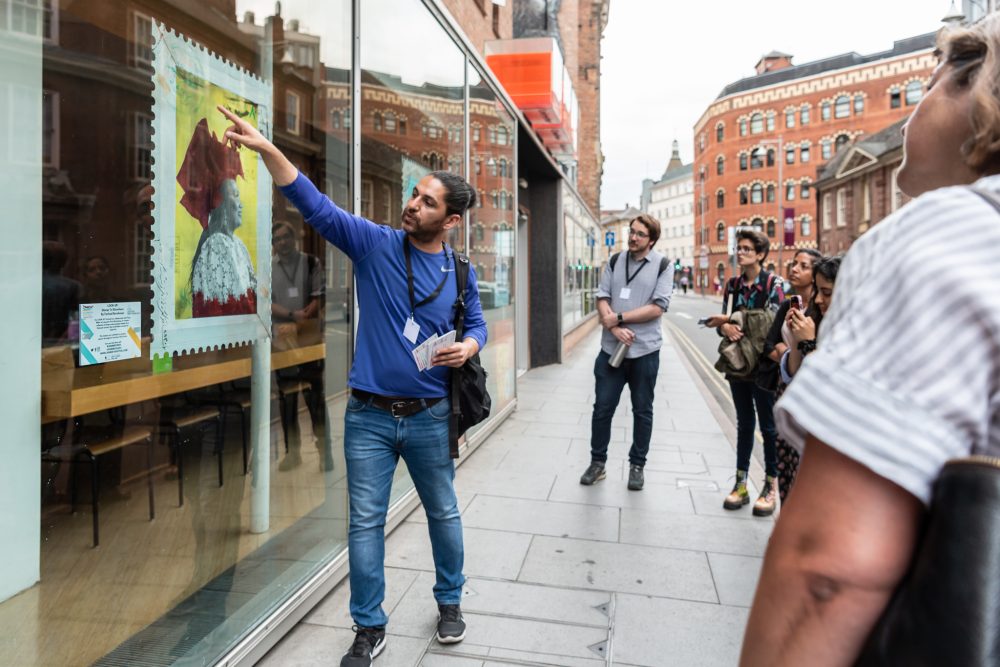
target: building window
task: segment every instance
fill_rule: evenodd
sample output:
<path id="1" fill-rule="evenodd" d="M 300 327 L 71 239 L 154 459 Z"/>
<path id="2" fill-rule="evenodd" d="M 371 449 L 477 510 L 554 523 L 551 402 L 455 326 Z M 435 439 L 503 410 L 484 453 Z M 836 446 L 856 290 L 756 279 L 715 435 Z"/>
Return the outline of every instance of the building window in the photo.
<path id="1" fill-rule="evenodd" d="M 497 171 L 498 163 L 491 157 L 487 162 L 488 170 L 490 176 L 496 177 L 498 172 Z"/>
<path id="2" fill-rule="evenodd" d="M 785 128 L 794 128 L 796 124 L 796 114 L 794 109 L 789 109 L 785 111 Z"/>
<path id="3" fill-rule="evenodd" d="M 891 193 L 890 205 L 891 211 L 895 211 L 902 206 L 903 198 L 903 192 L 899 189 L 897 180 L 900 167 L 897 167 L 891 171 L 891 182 L 890 195 Z"/>
<path id="4" fill-rule="evenodd" d="M 806 237 L 811 236 L 811 220 L 808 215 L 804 215 L 801 220 L 800 227 L 801 225 L 801 236 Z"/>
<path id="5" fill-rule="evenodd" d="M 851 104 L 849 96 L 845 95 L 841 95 L 836 98 L 834 108 L 834 116 L 838 119 L 846 118 L 850 116 L 850 112 Z"/>
<path id="6" fill-rule="evenodd" d="M 775 149 L 768 149 L 766 155 L 766 163 L 768 167 L 773 167 L 775 163 Z"/>
<path id="7" fill-rule="evenodd" d="M 836 223 L 837 227 L 845 227 L 847 223 L 847 192 L 846 187 L 841 187 L 836 193 L 837 200 Z"/>
<path id="8" fill-rule="evenodd" d="M 722 242 L 726 240 L 726 229 L 724 223 L 720 221 L 716 227 L 716 233 L 717 241 Z"/>
<path id="9" fill-rule="evenodd" d="M 153 32 L 152 19 L 147 15 L 133 11 L 131 25 L 131 47 L 129 51 L 129 65 L 136 68 L 152 69 L 153 52 Z"/>
<path id="10" fill-rule="evenodd" d="M 802 145 L 800 148 L 800 163 L 808 163 L 810 160 L 810 145 Z"/>
<path id="11" fill-rule="evenodd" d="M 771 203 L 775 202 L 776 193 L 774 185 L 767 185 L 765 197 L 767 202 Z"/>
<path id="12" fill-rule="evenodd" d="M 724 208 L 725 202 L 725 196 L 724 191 L 720 190 L 716 194 L 716 204 L 717 208 Z"/>
<path id="13" fill-rule="evenodd" d="M 60 100 L 59 93 L 53 91 L 45 90 L 42 97 L 42 117 L 43 125 L 42 146 L 43 166 L 59 168 L 60 148 Z M 146 157 L 146 179 L 150 176 L 149 169 L 152 146 L 149 141 Z M 151 138 L 151 124 L 146 136 Z"/>
<path id="14" fill-rule="evenodd" d="M 748 189 L 744 186 L 739 188 L 739 195 L 740 205 L 745 205 L 749 203 L 748 193 Z"/>
<path id="15" fill-rule="evenodd" d="M 724 127 L 721 123 L 716 126 L 716 138 L 717 142 L 723 142 L 724 138 Z"/>
<path id="16" fill-rule="evenodd" d="M 509 132 L 506 127 L 501 125 L 496 130 L 496 141 L 497 145 L 502 146 L 508 145 L 509 141 Z"/>
<path id="17" fill-rule="evenodd" d="M 132 171 L 131 176 L 133 181 L 147 181 L 151 179 L 152 173 L 152 154 L 153 148 L 152 125 L 153 118 L 151 114 L 136 112 L 133 115 L 132 140 Z"/>
<path id="18" fill-rule="evenodd" d="M 750 169 L 758 169 L 763 167 L 764 152 L 762 148 L 757 148 L 752 151 L 750 155 Z"/>
<path id="19" fill-rule="evenodd" d="M 500 9 L 499 5 L 494 4 L 492 7 L 492 19 L 491 21 L 493 34 L 498 39 L 502 37 L 501 33 L 500 24 Z"/>
<path id="20" fill-rule="evenodd" d="M 393 112 L 389 111 L 384 114 L 383 121 L 383 128 L 385 132 L 390 133 L 395 133 L 396 129 L 396 118 Z"/>
<path id="21" fill-rule="evenodd" d="M 890 90 L 890 107 L 893 109 L 899 108 L 901 105 L 901 93 L 898 87 L 893 86 Z"/>
<path id="22" fill-rule="evenodd" d="M 821 121 L 829 121 L 831 117 L 831 105 L 829 101 L 825 101 L 821 103 Z"/>
<path id="23" fill-rule="evenodd" d="M 763 198 L 764 190 L 761 184 L 758 183 L 751 186 L 750 192 L 751 204 L 758 204 L 763 203 Z"/>
<path id="24" fill-rule="evenodd" d="M 769 238 L 775 238 L 775 221 L 769 219 L 766 224 L 766 233 Z"/>
<path id="25" fill-rule="evenodd" d="M 55 41 L 58 27 L 58 4 L 54 5 L 52 0 L 10 0 L 6 2 L 0 2 L 0 30 L 9 30 L 13 32 L 37 37 L 41 37 L 47 41 Z"/>
<path id="26" fill-rule="evenodd" d="M 766 128 L 768 132 L 773 132 L 775 129 L 775 114 L 772 110 L 766 113 Z"/>
<path id="27" fill-rule="evenodd" d="M 810 199 L 810 182 L 803 181 L 800 185 L 800 199 Z"/>
<path id="28" fill-rule="evenodd" d="M 361 196 L 361 217 L 371 220 L 373 216 L 373 182 L 367 179 L 362 181 Z"/>
<path id="29" fill-rule="evenodd" d="M 290 91 L 286 91 L 286 129 L 289 133 L 297 135 L 300 134 L 299 120 L 300 116 L 300 98 L 297 93 Z"/>
<path id="30" fill-rule="evenodd" d="M 721 156 L 719 156 L 716 161 L 716 167 L 717 175 L 724 175 L 724 158 Z"/>
<path id="31" fill-rule="evenodd" d="M 795 163 L 795 154 L 796 150 L 794 146 L 788 146 L 785 150 L 785 163 L 790 165 Z"/>
<path id="32" fill-rule="evenodd" d="M 863 113 L 865 105 L 864 96 L 861 94 L 856 94 L 854 98 L 854 111 L 855 115 L 859 115 Z"/>
<path id="33" fill-rule="evenodd" d="M 924 85 L 919 81 L 913 81 L 908 83 L 905 89 L 905 102 L 907 106 L 916 105 L 922 98 Z"/>
<path id="34" fill-rule="evenodd" d="M 835 144 L 835 151 L 838 152 L 845 146 L 850 142 L 850 137 L 846 134 L 841 134 L 836 137 Z"/>
<path id="35" fill-rule="evenodd" d="M 132 279 L 134 285 L 148 285 L 152 283 L 151 277 L 152 263 L 152 236 L 151 225 L 141 219 L 136 225 L 135 232 L 134 247 L 135 261 Z"/>
<path id="36" fill-rule="evenodd" d="M 382 184 L 381 189 L 383 217 L 383 222 L 388 224 L 392 218 L 393 200 L 390 186 L 386 184 Z"/>
<path id="37" fill-rule="evenodd" d="M 748 126 L 746 118 L 739 120 L 739 132 L 740 136 L 746 136 Z"/>
<path id="38" fill-rule="evenodd" d="M 795 200 L 796 196 L 796 187 L 795 183 L 787 183 L 786 186 L 785 201 L 791 201 Z"/>
<path id="39" fill-rule="evenodd" d="M 764 130 L 764 119 L 762 113 L 754 113 L 750 119 L 750 130 L 751 134 L 761 134 Z"/>
<path id="40" fill-rule="evenodd" d="M 331 129 L 341 129 L 342 119 L 341 112 L 335 109 L 330 111 L 330 123 Z"/>
<path id="41" fill-rule="evenodd" d="M 763 231 L 763 220 L 760 218 L 754 218 L 751 222 L 751 227 L 757 231 Z"/>
<path id="42" fill-rule="evenodd" d="M 479 142 L 481 139 L 481 130 L 480 125 L 476 124 L 472 126 L 472 138 L 473 142 Z"/>
<path id="43" fill-rule="evenodd" d="M 739 154 L 739 167 L 741 171 L 747 170 L 748 164 L 748 155 L 744 152 Z"/>
<path id="44" fill-rule="evenodd" d="M 348 131 L 352 125 L 352 115 L 350 110 L 345 110 L 343 114 L 343 128 Z"/>
<path id="45" fill-rule="evenodd" d="M 377 111 L 373 113 L 373 129 L 376 131 L 383 131 L 383 116 L 381 112 Z"/>
<path id="46" fill-rule="evenodd" d="M 803 105 L 800 110 L 800 124 L 804 126 L 810 124 L 810 107 L 807 105 Z"/>
<path id="47" fill-rule="evenodd" d="M 832 155 L 832 143 L 830 139 L 824 139 L 820 141 L 821 149 L 821 156 L 823 160 L 829 160 Z"/>

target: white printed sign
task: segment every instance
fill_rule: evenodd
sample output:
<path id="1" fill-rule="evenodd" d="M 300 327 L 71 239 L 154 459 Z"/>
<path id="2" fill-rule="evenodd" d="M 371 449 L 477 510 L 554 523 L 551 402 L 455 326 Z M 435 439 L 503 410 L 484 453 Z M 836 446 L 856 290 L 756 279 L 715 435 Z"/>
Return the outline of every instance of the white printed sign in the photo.
<path id="1" fill-rule="evenodd" d="M 84 366 L 140 357 L 142 352 L 141 335 L 141 307 L 139 302 L 80 304 L 80 340 L 79 355 L 80 365 Z"/>

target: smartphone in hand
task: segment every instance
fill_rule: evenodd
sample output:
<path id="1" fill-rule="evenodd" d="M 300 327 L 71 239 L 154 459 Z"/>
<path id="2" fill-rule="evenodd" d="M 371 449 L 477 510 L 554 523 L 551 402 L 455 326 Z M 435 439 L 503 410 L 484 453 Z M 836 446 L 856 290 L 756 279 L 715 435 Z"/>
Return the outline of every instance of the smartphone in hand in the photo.
<path id="1" fill-rule="evenodd" d="M 802 297 L 799 295 L 792 295 L 788 298 L 790 298 L 790 308 L 797 310 L 802 310 Z"/>

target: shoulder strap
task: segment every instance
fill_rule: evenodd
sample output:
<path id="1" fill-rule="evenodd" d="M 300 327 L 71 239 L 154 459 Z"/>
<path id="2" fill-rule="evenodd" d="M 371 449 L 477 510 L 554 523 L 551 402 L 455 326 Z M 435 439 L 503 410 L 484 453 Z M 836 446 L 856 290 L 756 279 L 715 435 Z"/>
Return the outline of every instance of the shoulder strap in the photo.
<path id="1" fill-rule="evenodd" d="M 609 262 L 610 267 L 612 272 L 613 272 L 616 264 L 620 256 L 621 252 L 618 252 L 610 257 Z"/>
<path id="2" fill-rule="evenodd" d="M 453 256 L 455 261 L 456 292 L 455 313 L 455 323 L 456 339 L 461 341 L 464 331 L 464 320 L 466 304 L 465 297 L 467 286 L 470 263 L 468 257 L 452 249 Z"/>
<path id="3" fill-rule="evenodd" d="M 658 276 L 663 274 L 669 266 L 669 260 L 665 257 L 661 257 L 661 260 L 658 273 Z"/>

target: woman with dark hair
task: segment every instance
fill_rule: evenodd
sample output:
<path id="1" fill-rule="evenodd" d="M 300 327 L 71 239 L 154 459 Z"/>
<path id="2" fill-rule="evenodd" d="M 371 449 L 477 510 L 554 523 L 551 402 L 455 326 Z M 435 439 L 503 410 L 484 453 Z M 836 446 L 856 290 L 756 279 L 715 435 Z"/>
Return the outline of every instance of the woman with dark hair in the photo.
<path id="1" fill-rule="evenodd" d="M 775 411 L 782 436 L 802 454 L 793 501 L 782 513 L 769 542 L 742 649 L 741 666 L 806 664 L 816 667 L 855 664 L 915 560 L 924 538 L 935 486 L 948 461 L 980 454 L 984 462 L 1000 456 L 1000 275 L 995 269 L 1000 227 L 1000 15 L 991 15 L 969 27 L 943 30 L 938 38 L 940 61 L 923 96 L 904 127 L 904 156 L 896 182 L 913 200 L 856 240 L 838 272 L 835 299 L 823 318 L 821 345 L 805 360 Z M 880 658 L 880 664 L 927 664 L 996 665 L 996 599 L 962 600 L 943 587 L 932 600 L 910 608 L 924 618 L 914 626 L 935 628 L 927 637 L 907 635 L 907 643 L 876 642 L 867 649 L 897 652 Z M 971 565 L 965 572 L 928 565 L 913 574 L 929 572 L 940 582 L 968 580 L 969 590 L 996 590 L 997 576 L 989 555 L 995 536 L 954 530 L 964 538 L 939 547 Z M 921 650 L 920 659 L 898 655 L 907 646 Z M 957 517 L 959 508 L 937 507 L 939 516 Z M 979 474 L 992 485 L 991 471 L 984 467 Z"/>
<path id="2" fill-rule="evenodd" d="M 776 445 L 777 434 L 773 417 L 774 393 L 758 385 L 755 377 L 757 369 L 752 369 L 747 378 L 727 374 L 737 417 L 737 448 L 736 477 L 733 489 L 724 501 L 723 507 L 728 510 L 737 510 L 750 503 L 750 494 L 747 483 L 756 425 L 758 420 L 764 444 L 765 466 L 765 479 L 753 508 L 754 516 L 770 516 L 776 505 L 776 490 L 774 481 L 777 474 Z M 783 300 L 781 281 L 762 268 L 771 244 L 764 234 L 751 230 L 742 230 L 736 234 L 736 252 L 741 274 L 728 281 L 723 298 L 724 313 L 708 319 L 706 326 L 718 328 L 720 335 L 735 343 L 752 332 L 731 321 L 735 313 L 758 310 L 770 311 L 771 318 Z M 761 348 L 771 320 L 760 334 Z M 728 303 L 729 315 L 725 312 Z M 750 322 L 748 315 L 744 321 Z"/>

